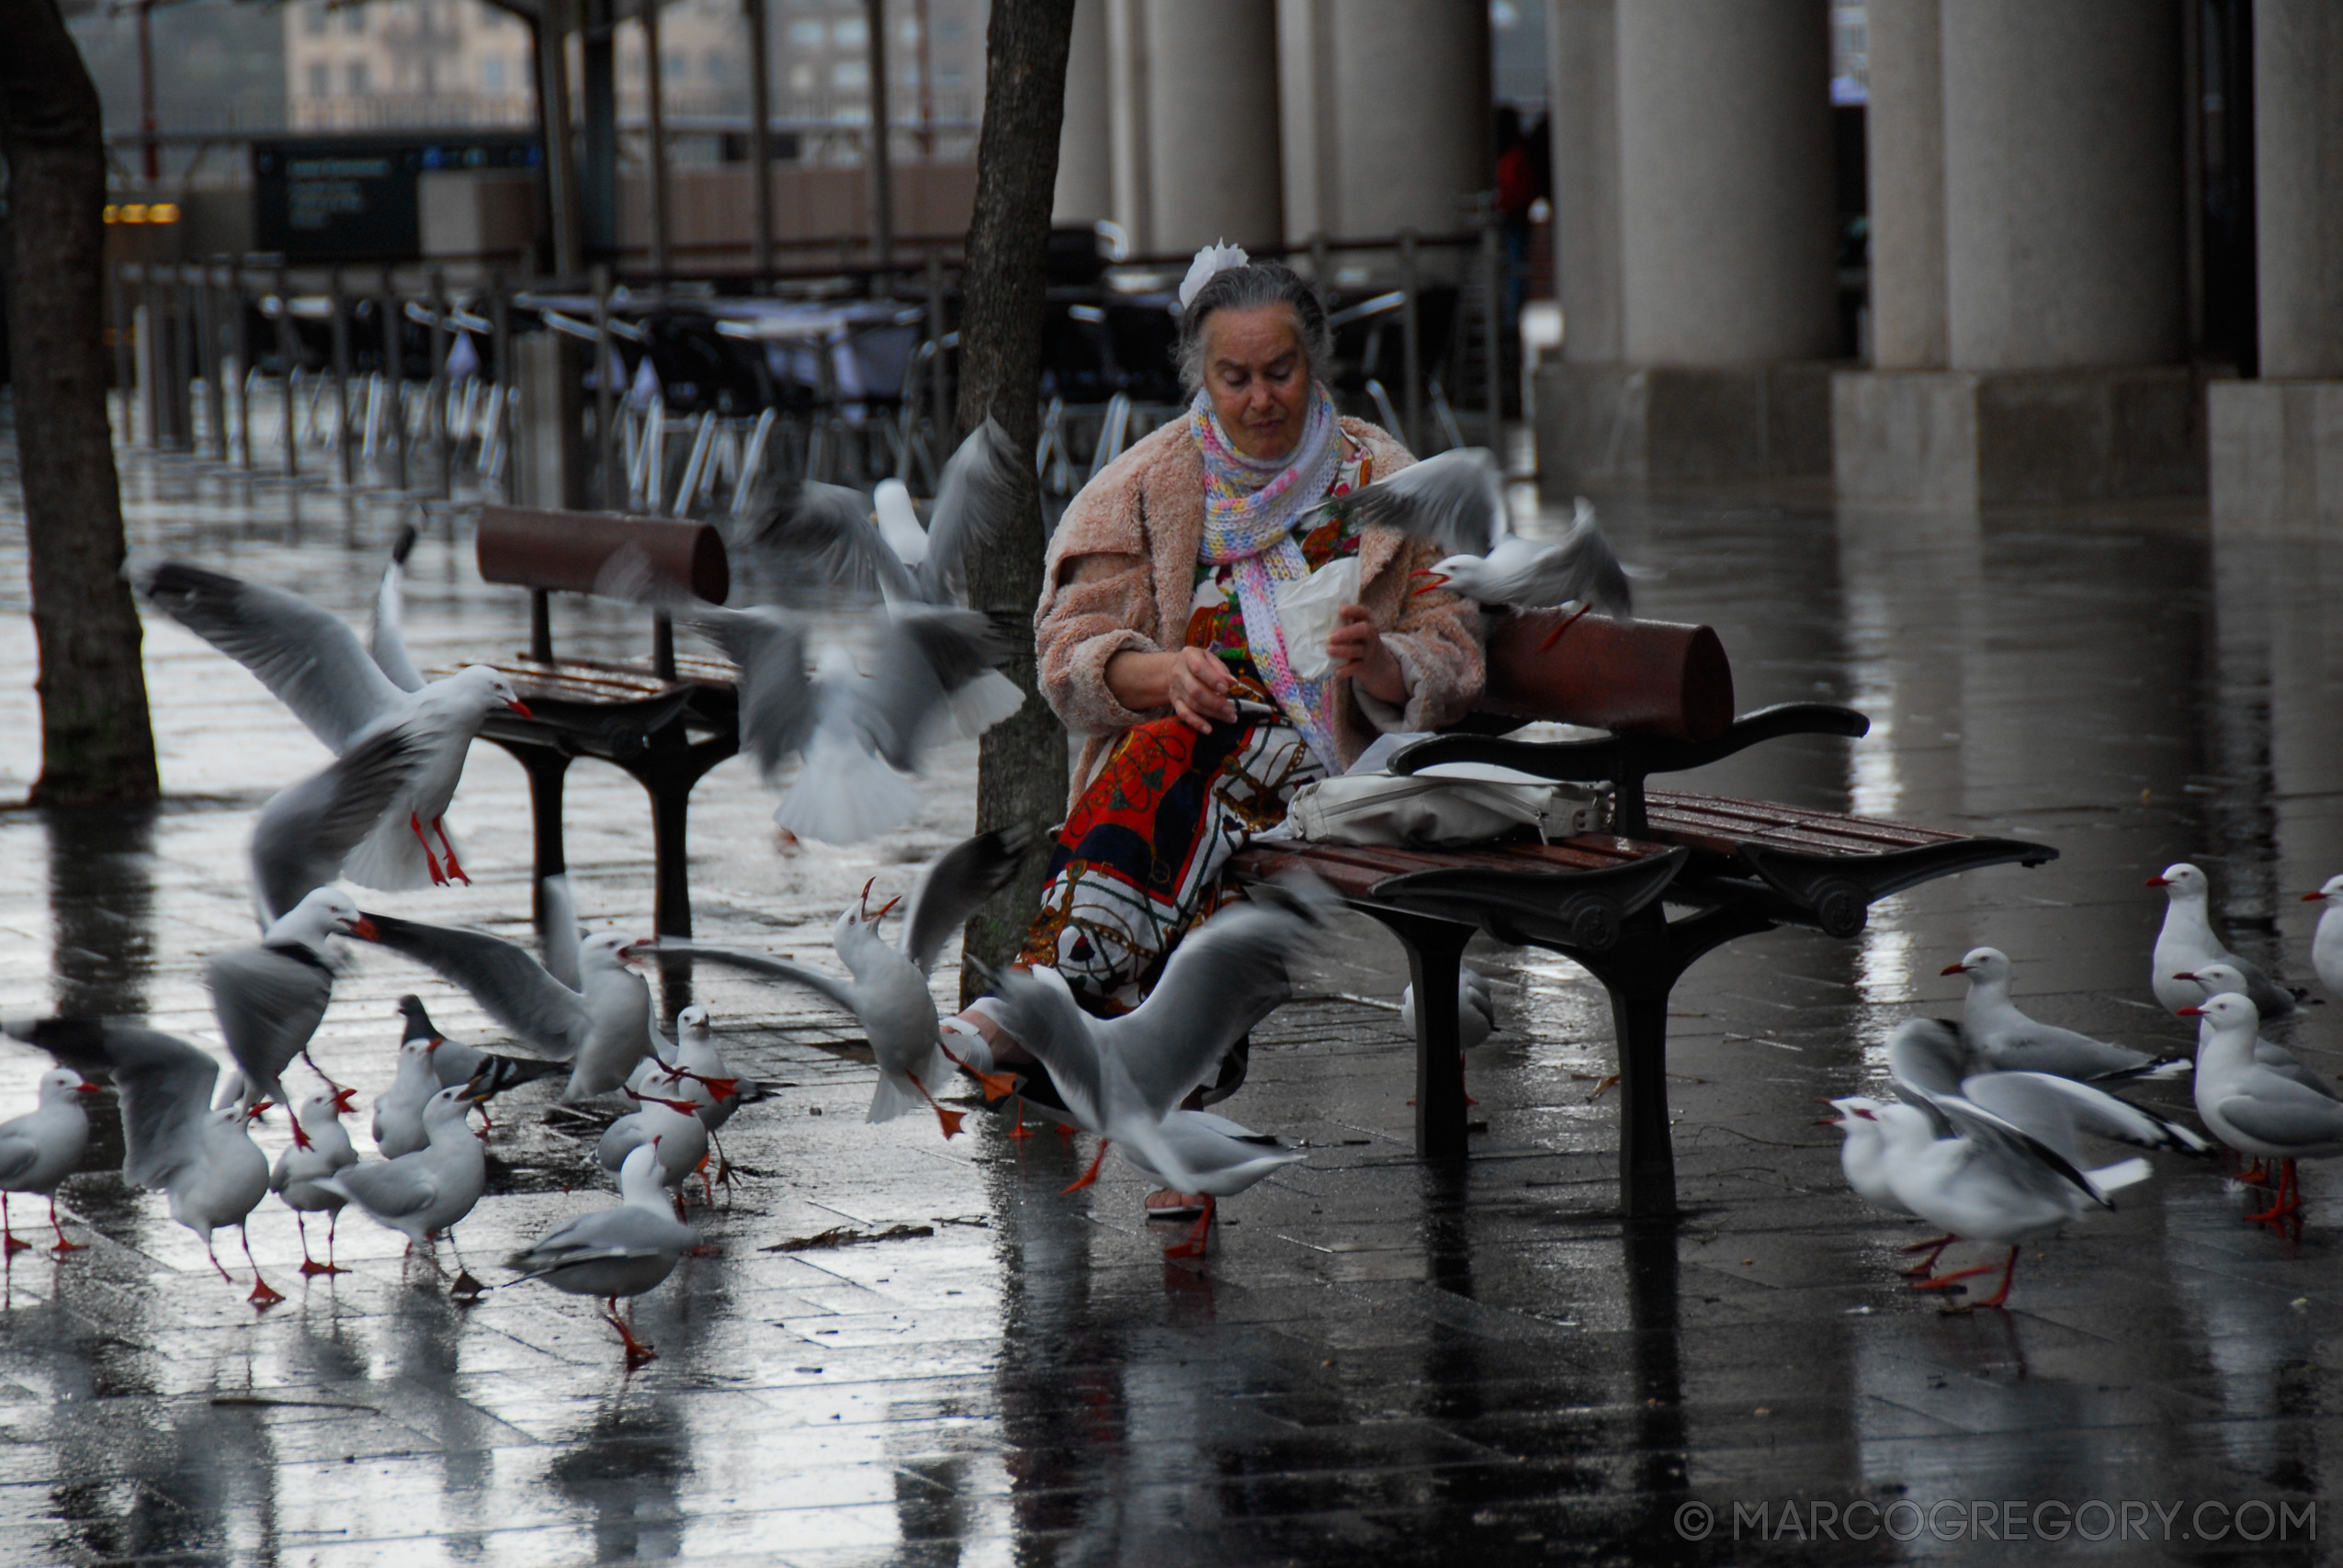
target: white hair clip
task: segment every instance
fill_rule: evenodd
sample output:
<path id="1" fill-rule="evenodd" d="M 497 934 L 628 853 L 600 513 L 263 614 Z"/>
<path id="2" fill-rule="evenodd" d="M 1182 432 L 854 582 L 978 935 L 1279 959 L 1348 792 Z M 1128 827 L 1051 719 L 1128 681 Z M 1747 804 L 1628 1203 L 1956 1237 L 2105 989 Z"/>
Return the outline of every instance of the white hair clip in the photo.
<path id="1" fill-rule="evenodd" d="M 1183 310 L 1191 305 L 1194 298 L 1213 276 L 1222 271 L 1249 265 L 1249 257 L 1243 249 L 1220 241 L 1198 250 L 1179 289 L 1178 298 Z"/>

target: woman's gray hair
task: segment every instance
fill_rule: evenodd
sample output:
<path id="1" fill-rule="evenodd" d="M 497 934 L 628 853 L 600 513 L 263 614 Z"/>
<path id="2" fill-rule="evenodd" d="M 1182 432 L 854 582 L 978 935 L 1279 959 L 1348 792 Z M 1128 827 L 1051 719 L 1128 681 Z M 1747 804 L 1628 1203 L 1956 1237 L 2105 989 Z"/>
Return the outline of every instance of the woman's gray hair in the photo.
<path id="1" fill-rule="evenodd" d="M 1242 310 L 1282 304 L 1294 310 L 1299 339 L 1312 376 L 1319 377 L 1331 357 L 1331 342 L 1326 311 L 1313 287 L 1292 269 L 1277 262 L 1260 262 L 1227 269 L 1213 275 L 1181 315 L 1175 363 L 1183 388 L 1191 398 L 1202 387 L 1205 368 L 1204 328 L 1210 316 L 1221 309 Z"/>

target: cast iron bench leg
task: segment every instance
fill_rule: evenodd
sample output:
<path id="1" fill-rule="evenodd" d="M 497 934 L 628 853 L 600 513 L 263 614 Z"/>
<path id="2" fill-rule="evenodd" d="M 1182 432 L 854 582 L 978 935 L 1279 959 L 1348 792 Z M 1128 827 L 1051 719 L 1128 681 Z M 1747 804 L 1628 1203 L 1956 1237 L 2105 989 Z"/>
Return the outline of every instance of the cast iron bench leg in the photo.
<path id="1" fill-rule="evenodd" d="M 563 824 L 564 775 L 573 758 L 556 746 L 510 746 L 505 749 L 522 764 L 530 784 L 535 858 L 535 879 L 532 889 L 533 920 L 541 931 L 546 918 L 542 887 L 545 879 L 566 872 Z"/>
<path id="2" fill-rule="evenodd" d="M 1620 1181 L 1624 1212 L 1631 1219 L 1665 1219 L 1676 1214 L 1671 1132 L 1666 1086 L 1667 991 L 1613 988 L 1611 992 L 1619 1063 Z"/>
<path id="3" fill-rule="evenodd" d="M 688 880 L 687 826 L 691 781 L 644 781 L 651 797 L 655 852 L 655 931 L 662 936 L 690 937 L 693 930 Z"/>
<path id="4" fill-rule="evenodd" d="M 1398 937 L 1408 954 L 1416 1006 L 1418 1058 L 1415 1116 L 1416 1146 L 1421 1158 L 1462 1158 L 1468 1153 L 1466 1102 L 1458 1013 L 1458 989 L 1462 953 L 1475 932 L 1473 926 L 1372 908 L 1368 911 Z"/>

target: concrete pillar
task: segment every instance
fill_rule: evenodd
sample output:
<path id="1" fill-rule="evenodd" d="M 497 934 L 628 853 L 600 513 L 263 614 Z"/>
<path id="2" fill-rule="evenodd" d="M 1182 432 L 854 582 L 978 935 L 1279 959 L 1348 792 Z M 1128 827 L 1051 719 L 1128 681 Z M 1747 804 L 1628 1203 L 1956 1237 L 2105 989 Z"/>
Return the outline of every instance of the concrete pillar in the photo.
<path id="1" fill-rule="evenodd" d="M 1486 7 L 1433 0 L 1277 0 L 1285 236 L 1296 244 L 1317 232 L 1343 236 L 1453 231 L 1464 225 L 1466 198 L 1490 186 L 1489 40 Z"/>
<path id="2" fill-rule="evenodd" d="M 1830 466 L 1828 358 L 1837 343 L 1834 162 L 1829 117 L 1827 0 L 1556 0 L 1549 10 L 1553 80 L 1556 255 L 1565 321 L 1563 361 L 1541 371 L 1536 400 L 1541 473 L 1556 485 L 1651 478 L 1714 479 L 1828 472 Z"/>
<path id="3" fill-rule="evenodd" d="M 1620 271 L 1616 0 L 1552 0 L 1548 13 L 1549 118 L 1553 166 L 1553 239 L 1556 294 L 1564 313 L 1563 357 L 1571 363 L 1614 364 L 1624 355 Z"/>
<path id="4" fill-rule="evenodd" d="M 1106 0 L 1076 0 L 1067 73 L 1063 124 L 1052 220 L 1060 225 L 1079 225 L 1113 216 L 1109 55 Z"/>
<path id="5" fill-rule="evenodd" d="M 2157 365 L 2178 362 L 2185 349 L 2186 280 L 2183 259 L 2179 18 L 2177 7 L 2132 0 L 1964 0 L 1941 10 L 1949 363 L 1954 369 L 1987 371 Z"/>
<path id="6" fill-rule="evenodd" d="M 2259 379 L 2214 381 L 2207 388 L 2212 513 L 2220 530 L 2329 530 L 2343 523 L 2343 10 L 2328 0 L 2257 0 L 2253 14 L 2256 243 Z"/>
<path id="7" fill-rule="evenodd" d="M 2261 377 L 2268 378 L 2328 378 L 2343 377 L 2343 8 L 2330 0 L 2256 0 L 2254 10 L 2255 171 L 2257 280 Z"/>
<path id="8" fill-rule="evenodd" d="M 2187 366 L 2180 7 L 2141 0 L 1874 0 L 1873 14 L 1873 290 L 1877 370 L 1835 374 L 1831 389 L 1832 459 L 1841 501 L 1895 501 L 1961 509 L 2198 492 L 2205 483 L 2205 423 L 2199 390 Z M 1941 157 L 1941 353 L 1938 353 L 1926 180 Z M 1934 84 L 1928 64 L 1930 12 L 1936 22 Z M 1930 155 L 1931 93 L 1941 152 Z"/>
<path id="9" fill-rule="evenodd" d="M 1835 202 L 1828 105 L 1828 41 L 1827 0 L 1636 0 L 1616 11 L 1624 354 L 1630 363 L 1666 366 L 1744 365 L 1828 357 L 1836 346 Z"/>
<path id="10" fill-rule="evenodd" d="M 1279 126 L 1276 0 L 1110 0 L 1107 21 L 1111 76 L 1112 175 L 1115 213 L 1141 252 L 1180 252 L 1224 238 L 1233 243 L 1273 243 L 1284 234 Z"/>
<path id="11" fill-rule="evenodd" d="M 1947 323 L 1941 0 L 1870 0 L 1867 28 L 1870 98 L 1867 110 L 1873 365 L 1881 369 L 1942 369 L 1948 362 Z"/>

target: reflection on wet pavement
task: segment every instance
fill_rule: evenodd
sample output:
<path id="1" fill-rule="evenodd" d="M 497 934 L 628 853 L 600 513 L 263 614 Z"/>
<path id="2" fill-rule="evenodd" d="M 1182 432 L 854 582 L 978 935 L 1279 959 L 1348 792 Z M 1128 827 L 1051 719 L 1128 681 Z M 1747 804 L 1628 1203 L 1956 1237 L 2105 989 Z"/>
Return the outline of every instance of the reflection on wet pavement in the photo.
<path id="1" fill-rule="evenodd" d="M 352 1216 L 338 1241 L 349 1275 L 296 1285 L 293 1217 L 271 1200 L 254 1215 L 254 1248 L 292 1300 L 256 1316 L 153 1196 L 125 1188 L 110 1098 L 64 1206 L 92 1250 L 15 1258 L 0 1323 L 0 1561 L 539 1562 L 684 1557 L 814 1563 L 1822 1560 L 2003 1551 L 1938 1531 L 1907 1547 L 1729 1536 L 1734 1506 L 1989 1499 L 2305 1503 L 2322 1495 L 2339 1188 L 2307 1171 L 2313 1223 L 2294 1245 L 2249 1227 L 2214 1172 L 2160 1158 L 2157 1180 L 2026 1261 L 2011 1313 L 1944 1317 L 1895 1277 L 1912 1228 L 1864 1211 L 1845 1190 L 1814 1098 L 1884 1086 L 1877 1047 L 1895 1020 L 1958 1005 L 1942 964 L 1987 941 L 2016 959 L 2018 998 L 2036 1017 L 2165 1051 L 2187 1043 L 2147 998 L 2146 953 L 2163 902 L 2141 880 L 2175 858 L 2204 864 L 2239 951 L 2308 980 L 2306 890 L 2343 866 L 2328 560 L 2314 544 L 2210 544 L 2199 508 L 1938 518 L 1713 494 L 1604 505 L 1651 615 L 1716 624 L 1734 657 L 1741 705 L 1822 697 L 1871 714 L 1870 739 L 1777 742 L 1712 771 L 1701 786 L 2053 842 L 2061 861 L 1936 883 L 1883 905 L 1853 942 L 1781 931 L 1707 958 L 1677 991 L 1671 1028 L 1681 1225 L 1630 1230 L 1616 1219 L 1608 1007 L 1586 975 L 1551 955 L 1486 948 L 1505 1027 L 1468 1069 L 1485 1130 L 1465 1168 L 1414 1160 L 1397 946 L 1356 921 L 1311 993 L 1261 1032 L 1239 1114 L 1311 1146 L 1311 1158 L 1229 1203 L 1206 1264 L 1167 1266 L 1128 1167 L 1069 1197 L 1089 1140 L 1011 1142 L 989 1116 L 947 1145 L 925 1118 L 866 1127 L 867 1050 L 816 1000 L 703 970 L 695 982 L 735 1066 L 777 1088 L 724 1134 L 740 1180 L 702 1222 L 719 1255 L 688 1259 L 639 1314 L 662 1359 L 629 1378 L 590 1303 L 523 1286 L 460 1309 L 395 1236 Z M 253 931 L 242 857 L 259 802 L 323 753 L 257 685 L 167 620 L 149 622 L 147 654 L 169 799 L 149 815 L 0 813 L 0 1010 L 132 1013 L 214 1043 L 200 960 Z M 867 876 L 894 890 L 972 820 L 973 747 L 944 753 L 912 827 L 858 850 L 776 846 L 767 797 L 738 761 L 711 773 L 695 799 L 693 879 L 702 937 L 827 960 L 827 923 Z M 126 453 L 134 546 L 297 588 L 358 619 L 401 507 Z M 606 1195 L 589 1122 L 549 1111 L 543 1085 L 499 1102 L 488 1199 L 458 1237 L 474 1271 Z M 528 824 L 518 767 L 479 747 L 449 818 L 477 886 L 368 904 L 526 938 Z M 419 514 L 409 635 L 425 666 L 519 647 L 526 606 L 471 573 L 462 518 Z M 625 776 L 587 763 L 572 774 L 569 854 L 583 916 L 642 932 L 651 902 L 648 813 Z M 416 989 L 454 1037 L 497 1038 L 467 998 L 376 951 L 339 982 L 316 1055 L 368 1104 L 390 1081 L 399 994 Z M 1 532 L 2 796 L 20 797 L 38 764 L 19 525 Z M 562 604 L 566 649 L 635 652 L 647 634 L 617 608 Z M 2343 1067 L 2343 1009 L 2314 1009 L 2283 1037 L 2323 1073 Z M 928 1234 L 831 1250 L 764 1250 L 837 1226 Z M 0 1110 L 28 1105 L 42 1057 L 0 1053 Z M 1688 1500 L 1716 1510 L 1713 1535 L 1687 1540 Z"/>

